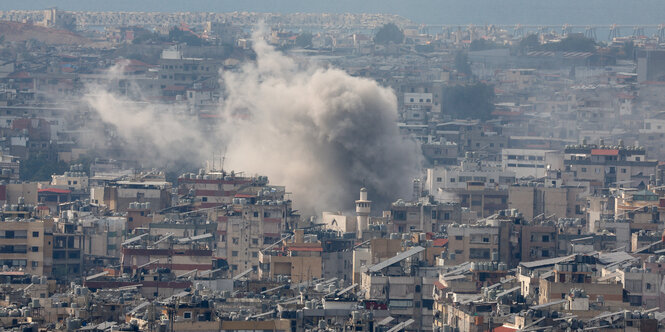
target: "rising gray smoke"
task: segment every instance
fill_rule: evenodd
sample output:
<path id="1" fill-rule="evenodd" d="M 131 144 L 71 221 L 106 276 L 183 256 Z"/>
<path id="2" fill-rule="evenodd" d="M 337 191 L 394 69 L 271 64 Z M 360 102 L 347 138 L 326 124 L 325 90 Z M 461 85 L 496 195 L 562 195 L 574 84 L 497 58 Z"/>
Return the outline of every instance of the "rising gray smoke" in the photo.
<path id="1" fill-rule="evenodd" d="M 185 156 L 201 163 L 224 145 L 226 152 L 226 168 L 251 174 L 267 174 L 272 184 L 283 185 L 293 194 L 295 206 L 307 213 L 318 213 L 324 210 L 351 209 L 361 186 L 368 187 L 370 198 L 380 207 L 400 197 L 410 197 L 411 180 L 419 174 L 421 156 L 415 142 L 401 138 L 396 125 L 397 117 L 396 97 L 391 90 L 381 87 L 375 81 L 352 77 L 341 70 L 298 64 L 292 59 L 276 51 L 259 38 L 254 40 L 257 62 L 247 63 L 239 72 L 223 72 L 220 80 L 225 89 L 225 97 L 219 108 L 221 118 L 225 119 L 213 136 L 202 134 L 197 123 L 190 119 L 184 122 L 179 109 L 163 109 L 158 105 L 125 106 L 123 98 L 94 88 L 87 98 L 88 102 L 100 115 L 102 119 L 118 128 L 118 133 L 128 142 L 139 141 L 152 150 L 149 155 L 155 158 L 180 158 Z"/>
<path id="2" fill-rule="evenodd" d="M 292 59 L 276 51 L 259 38 L 254 38 L 257 62 L 246 64 L 240 72 L 223 74 L 222 81 L 228 93 L 222 108 L 226 119 L 237 119 L 236 113 L 248 113 L 251 119 L 227 122 L 222 131 L 227 133 L 227 159 L 234 168 L 268 175 L 273 183 L 284 183 L 294 194 L 296 204 L 315 210 L 352 207 L 361 186 L 368 186 L 370 198 L 381 204 L 410 194 L 412 179 L 419 173 L 420 157 L 416 144 L 401 137 L 397 127 L 397 102 L 392 90 L 380 87 L 375 81 L 352 77 L 339 69 L 329 69 L 311 65 L 299 65 Z"/>

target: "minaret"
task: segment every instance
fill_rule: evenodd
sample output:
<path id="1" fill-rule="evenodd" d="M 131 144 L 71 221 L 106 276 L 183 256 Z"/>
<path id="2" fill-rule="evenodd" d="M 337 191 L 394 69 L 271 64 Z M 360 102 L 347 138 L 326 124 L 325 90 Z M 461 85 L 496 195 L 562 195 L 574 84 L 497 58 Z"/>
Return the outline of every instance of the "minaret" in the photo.
<path id="1" fill-rule="evenodd" d="M 371 210 L 371 201 L 367 200 L 368 196 L 367 189 L 363 187 L 360 190 L 360 199 L 356 200 L 357 226 L 357 231 L 358 239 L 362 239 L 363 231 L 367 230 L 369 221 L 369 217 Z"/>

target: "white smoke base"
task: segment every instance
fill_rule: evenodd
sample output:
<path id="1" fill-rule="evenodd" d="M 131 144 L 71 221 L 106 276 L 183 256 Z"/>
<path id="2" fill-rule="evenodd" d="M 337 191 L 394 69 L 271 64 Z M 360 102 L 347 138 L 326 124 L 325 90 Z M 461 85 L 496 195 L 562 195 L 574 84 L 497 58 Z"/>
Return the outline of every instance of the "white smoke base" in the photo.
<path id="1" fill-rule="evenodd" d="M 222 72 L 221 79 L 225 96 L 218 110 L 223 120 L 214 134 L 202 131 L 196 117 L 186 113 L 184 108 L 147 103 L 131 103 L 100 86 L 91 86 L 85 100 L 99 115 L 105 123 L 113 125 L 131 152 L 145 163 L 147 158 L 159 166 L 185 159 L 198 166 L 223 148 L 226 152 L 226 169 L 268 176 L 272 184 L 283 185 L 293 194 L 294 206 L 305 214 L 317 214 L 325 210 L 351 210 L 362 186 L 366 187 L 377 211 L 398 198 L 411 196 L 412 178 L 420 176 L 421 154 L 415 141 L 402 138 L 397 127 L 397 102 L 394 93 L 371 80 L 353 77 L 341 70 L 301 64 L 275 50 L 260 38 L 254 38 L 254 49 L 257 55 L 257 63 L 247 63 L 238 72 Z M 113 76 L 118 69 L 114 68 L 109 74 Z"/>

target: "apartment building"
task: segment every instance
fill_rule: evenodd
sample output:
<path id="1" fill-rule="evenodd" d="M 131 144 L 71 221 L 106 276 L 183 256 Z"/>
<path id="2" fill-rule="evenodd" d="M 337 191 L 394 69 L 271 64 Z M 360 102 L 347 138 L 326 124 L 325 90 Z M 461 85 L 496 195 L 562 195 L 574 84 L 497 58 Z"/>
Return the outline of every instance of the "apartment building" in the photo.
<path id="1" fill-rule="evenodd" d="M 227 209 L 211 214 L 217 222 L 217 232 L 216 256 L 227 260 L 230 270 L 235 274 L 250 269 L 258 272 L 260 250 L 279 241 L 282 234 L 287 228 L 291 212 L 291 201 L 270 201 L 264 200 L 257 204 L 251 204 L 252 200 L 242 199 L 235 199 L 235 204 L 229 205 Z"/>
<path id="2" fill-rule="evenodd" d="M 562 163 L 562 156 L 557 150 L 531 149 L 501 149 L 501 158 L 502 166 L 505 171 L 511 171 L 515 173 L 516 178 L 540 178 L 545 177 L 548 165 L 552 169 L 561 169 Z"/>
<path id="3" fill-rule="evenodd" d="M 321 278 L 323 273 L 322 264 L 322 257 L 323 247 L 316 239 L 305 235 L 303 230 L 296 230 L 292 241 L 288 242 L 284 241 L 281 246 L 276 248 L 264 249 L 259 254 L 259 278 L 273 280 L 279 278 L 283 278 L 290 279 L 292 283 L 296 283 Z"/>
<path id="4" fill-rule="evenodd" d="M 637 187 L 640 183 L 649 184 L 650 176 L 656 174 L 657 161 L 647 160 L 646 150 L 641 147 L 613 146 L 605 146 L 601 141 L 601 145 L 587 144 L 568 146 L 564 151 L 564 170 L 573 174 L 575 180 L 589 182 L 591 188 L 596 189 L 611 187 Z"/>
<path id="5" fill-rule="evenodd" d="M 438 203 L 425 199 L 427 200 L 416 202 L 405 202 L 400 200 L 390 205 L 390 221 L 388 225 L 390 232 L 401 233 L 409 232 L 415 230 L 427 232 L 440 232 L 443 227 L 454 222 L 461 222 L 461 208 L 459 204 L 453 203 Z"/>
<path id="6" fill-rule="evenodd" d="M 54 224 L 52 220 L 21 220 L 17 221 L 5 221 L 1 222 L 0 239 L 0 263 L 5 266 L 11 269 L 22 269 L 26 272 L 34 275 L 47 276 L 51 276 L 53 269 L 54 256 L 53 252 L 54 244 Z"/>

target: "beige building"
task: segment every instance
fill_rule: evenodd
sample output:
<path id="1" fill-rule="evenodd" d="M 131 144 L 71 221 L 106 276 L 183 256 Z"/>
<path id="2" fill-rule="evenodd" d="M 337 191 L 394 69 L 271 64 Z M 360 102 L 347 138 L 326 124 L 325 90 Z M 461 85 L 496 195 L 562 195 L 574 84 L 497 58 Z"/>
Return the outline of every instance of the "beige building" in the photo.
<path id="1" fill-rule="evenodd" d="M 499 252 L 500 246 L 499 231 L 499 227 L 489 226 L 473 226 L 461 225 L 464 227 L 448 227 L 448 256 L 445 260 L 445 265 L 457 265 L 469 261 L 499 261 Z"/>
<path id="2" fill-rule="evenodd" d="M 294 238 L 292 242 L 286 242 L 279 248 L 261 251 L 259 254 L 259 278 L 264 279 L 275 279 L 279 276 L 289 278 L 293 284 L 322 277 L 322 258 L 321 256 L 323 249 L 320 242 L 306 242 L 303 230 L 296 230 Z"/>
<path id="3" fill-rule="evenodd" d="M 585 202 L 578 199 L 585 188 L 567 187 L 544 187 L 522 186 L 511 186 L 509 189 L 508 207 L 512 209 L 518 209 L 523 215 L 524 219 L 531 220 L 537 216 L 541 215 L 549 217 L 553 215 L 559 218 L 580 218 L 584 217 Z"/>
<path id="4" fill-rule="evenodd" d="M 52 220 L 38 220 L 36 221 L 8 221 L 2 222 L 2 226 L 0 230 L 0 265 L 5 265 L 12 269 L 22 269 L 26 272 L 35 275 L 50 276 L 52 272 L 53 262 L 53 234 L 54 224 Z"/>
<path id="5" fill-rule="evenodd" d="M 229 205 L 233 211 L 225 210 L 216 210 L 209 219 L 217 220 L 217 230 L 218 240 L 215 252 L 216 257 L 226 259 L 230 270 L 233 275 L 251 269 L 258 273 L 259 259 L 259 250 L 279 241 L 282 233 L 286 230 L 287 220 L 291 210 L 290 202 L 281 200 L 279 205 L 276 200 L 271 204 L 250 204 L 245 200 L 242 204 Z M 256 277 L 256 273 L 249 276 Z"/>

